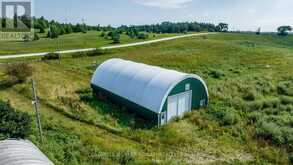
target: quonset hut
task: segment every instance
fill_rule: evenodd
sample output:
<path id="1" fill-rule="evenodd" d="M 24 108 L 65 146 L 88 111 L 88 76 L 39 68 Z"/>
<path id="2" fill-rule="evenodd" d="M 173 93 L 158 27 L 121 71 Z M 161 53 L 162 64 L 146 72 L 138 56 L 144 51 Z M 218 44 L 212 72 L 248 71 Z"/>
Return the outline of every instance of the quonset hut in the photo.
<path id="1" fill-rule="evenodd" d="M 0 141 L 0 165 L 54 165 L 34 144 L 27 140 L 3 140 L 5 141 Z"/>
<path id="2" fill-rule="evenodd" d="M 189 112 L 193 109 L 198 109 L 207 105 L 209 96 L 207 87 L 204 81 L 199 76 L 191 74 L 182 73 L 177 71 L 164 69 L 162 68 L 120 59 L 110 59 L 100 65 L 96 70 L 92 78 L 91 83 L 94 92 L 100 96 L 104 96 L 118 104 L 122 105 L 135 112 L 141 116 L 152 120 L 160 125 L 164 124 L 171 120 L 173 117 L 182 116 L 185 112 Z"/>

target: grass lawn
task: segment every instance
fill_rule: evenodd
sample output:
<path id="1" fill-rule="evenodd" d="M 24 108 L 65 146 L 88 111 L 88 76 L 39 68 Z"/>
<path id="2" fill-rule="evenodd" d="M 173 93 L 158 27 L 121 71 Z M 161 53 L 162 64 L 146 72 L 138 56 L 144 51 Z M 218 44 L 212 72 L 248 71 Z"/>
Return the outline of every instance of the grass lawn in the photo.
<path id="1" fill-rule="evenodd" d="M 38 92 L 41 102 L 41 111 L 45 140 L 43 144 L 38 143 L 36 127 L 30 137 L 54 163 L 59 164 L 179 164 L 289 164 L 289 156 L 292 151 L 293 119 L 293 50 L 291 46 L 293 39 L 293 35 L 283 39 L 276 36 L 264 35 L 259 36 L 246 34 L 218 34 L 209 36 L 200 36 L 135 47 L 112 50 L 106 54 L 92 57 L 71 58 L 67 56 L 63 58 L 61 64 L 55 61 L 32 63 L 34 70 L 33 78 L 36 79 Z M 207 82 L 210 95 L 210 103 L 208 107 L 185 115 L 184 119 L 178 119 L 167 125 L 159 128 L 149 126 L 147 121 L 119 107 L 107 102 L 100 101 L 92 96 L 90 88 L 90 79 L 97 65 L 110 58 L 121 58 L 181 71 L 200 75 Z M 33 114 L 31 99 L 30 83 L 26 82 L 9 88 L 0 88 L 0 99 L 9 100 L 14 108 Z M 4 74 L 5 66 L 0 66 L 0 81 L 6 78 Z M 88 44 L 92 44 L 89 39 Z"/>
<path id="2" fill-rule="evenodd" d="M 46 52 L 50 52 L 60 50 L 80 49 L 85 48 L 97 48 L 108 45 L 112 45 L 112 40 L 106 39 L 100 36 L 100 32 L 94 31 L 90 31 L 86 33 L 74 33 L 60 36 L 56 39 L 49 39 L 42 36 L 40 40 L 28 42 L 18 41 L 0 41 L 0 55 L 28 53 Z M 137 42 L 142 41 L 146 41 L 144 40 L 136 39 L 132 39 L 126 35 L 124 33 L 121 37 L 121 44 Z M 179 34 L 149 34 L 149 38 L 147 40 L 157 39 L 167 37 L 178 35 Z"/>

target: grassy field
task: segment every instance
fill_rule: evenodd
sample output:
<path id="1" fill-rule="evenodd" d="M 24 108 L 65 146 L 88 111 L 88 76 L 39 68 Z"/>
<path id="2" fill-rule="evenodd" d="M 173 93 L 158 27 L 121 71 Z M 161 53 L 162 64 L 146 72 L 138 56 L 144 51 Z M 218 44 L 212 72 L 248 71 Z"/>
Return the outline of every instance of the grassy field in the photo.
<path id="1" fill-rule="evenodd" d="M 112 40 L 106 39 L 99 36 L 101 32 L 93 31 L 89 31 L 86 33 L 74 33 L 60 36 L 56 39 L 52 39 L 46 38 L 42 34 L 40 40 L 28 42 L 18 41 L 13 41 L 9 42 L 5 41 L 0 41 L 0 55 L 11 54 L 31 53 L 46 52 L 50 52 L 60 50 L 80 49 L 83 48 L 97 48 L 108 45 L 112 45 Z M 121 37 L 121 44 L 134 42 L 145 41 L 140 39 L 132 39 L 126 35 L 124 33 Z M 149 38 L 146 40 L 157 39 L 165 37 L 175 36 L 177 34 L 149 34 Z"/>
<path id="2" fill-rule="evenodd" d="M 289 164 L 293 145 L 293 48 L 292 50 L 293 36 L 282 38 L 276 36 L 264 35 L 259 36 L 244 34 L 219 34 L 215 35 L 188 38 L 136 47 L 113 50 L 106 54 L 93 57 L 87 57 L 71 58 L 67 56 L 63 58 L 61 64 L 55 61 L 33 63 L 34 73 L 33 77 L 37 83 L 38 93 L 41 100 L 41 110 L 45 139 L 43 144 L 38 142 L 36 128 L 30 138 L 34 142 L 58 165 L 65 164 L 71 165 L 78 164 L 196 164 Z M 210 103 L 208 107 L 185 115 L 183 119 L 177 119 L 163 127 L 150 127 L 145 120 L 133 114 L 110 103 L 100 101 L 92 97 L 90 87 L 90 79 L 97 65 L 110 58 L 121 58 L 200 75 L 207 82 L 210 95 Z M 28 82 L 8 88 L 0 88 L 0 99 L 9 100 L 15 108 L 33 114 L 31 99 L 30 83 Z M 5 79 L 4 70 L 6 66 L 0 66 L 0 73 L 1 79 Z"/>

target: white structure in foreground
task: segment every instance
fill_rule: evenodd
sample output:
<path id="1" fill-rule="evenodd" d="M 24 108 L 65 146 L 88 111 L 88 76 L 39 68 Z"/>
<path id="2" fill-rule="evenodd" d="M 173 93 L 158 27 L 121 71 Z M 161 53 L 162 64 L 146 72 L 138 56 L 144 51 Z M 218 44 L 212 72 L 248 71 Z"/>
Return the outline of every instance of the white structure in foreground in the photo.
<path id="1" fill-rule="evenodd" d="M 31 142 L 27 140 L 3 140 L 5 141 L 0 141 L 0 165 L 54 165 L 35 145 Z"/>

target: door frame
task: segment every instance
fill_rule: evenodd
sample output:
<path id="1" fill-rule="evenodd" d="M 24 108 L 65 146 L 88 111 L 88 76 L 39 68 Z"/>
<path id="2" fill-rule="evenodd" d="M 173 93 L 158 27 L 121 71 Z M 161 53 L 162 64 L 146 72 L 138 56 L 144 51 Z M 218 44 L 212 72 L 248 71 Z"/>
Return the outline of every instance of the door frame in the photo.
<path id="1" fill-rule="evenodd" d="M 188 111 L 186 111 L 183 113 L 190 112 L 192 109 L 192 90 L 189 90 L 178 94 L 178 98 L 183 95 L 188 94 L 189 94 L 188 107 Z M 179 102 L 177 99 L 177 116 L 179 116 L 178 111 L 178 106 Z"/>
<path id="2" fill-rule="evenodd" d="M 187 90 L 189 91 L 182 92 L 178 94 L 174 95 L 168 96 L 167 103 L 167 110 L 166 117 L 167 123 L 169 119 L 168 112 L 169 108 L 168 110 L 169 98 L 173 98 L 175 97 L 177 98 L 176 105 L 176 114 L 177 118 L 179 116 L 178 111 L 178 102 L 179 104 L 178 98 L 183 95 L 189 94 L 190 98 L 189 96 L 189 100 L 188 111 L 185 112 L 190 112 L 192 109 L 192 90 Z"/>

